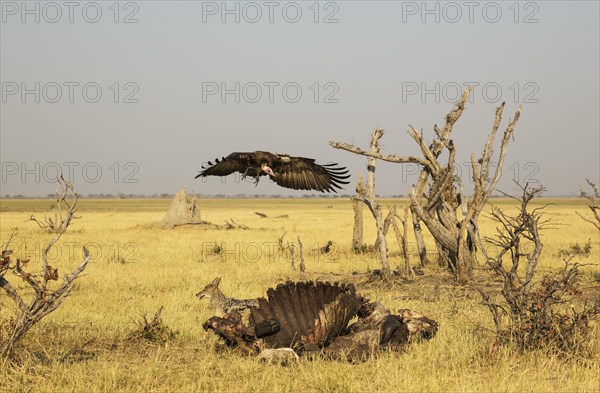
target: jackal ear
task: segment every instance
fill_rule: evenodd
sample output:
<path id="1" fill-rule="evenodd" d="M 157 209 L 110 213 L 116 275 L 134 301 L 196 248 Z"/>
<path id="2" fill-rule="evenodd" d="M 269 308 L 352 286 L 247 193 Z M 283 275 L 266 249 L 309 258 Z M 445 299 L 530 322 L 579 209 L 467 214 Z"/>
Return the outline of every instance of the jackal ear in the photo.
<path id="1" fill-rule="evenodd" d="M 220 282 L 221 278 L 222 277 L 217 277 L 209 284 L 212 286 L 218 286 Z"/>

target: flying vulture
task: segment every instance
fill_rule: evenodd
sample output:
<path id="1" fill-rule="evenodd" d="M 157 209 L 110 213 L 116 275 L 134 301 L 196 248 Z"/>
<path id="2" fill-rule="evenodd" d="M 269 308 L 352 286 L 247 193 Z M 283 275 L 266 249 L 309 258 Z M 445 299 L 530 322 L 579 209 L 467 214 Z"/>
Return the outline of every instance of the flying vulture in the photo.
<path id="1" fill-rule="evenodd" d="M 214 164 L 209 161 L 207 167 L 202 166 L 202 171 L 194 178 L 210 176 L 226 176 L 238 172 L 242 174 L 242 178 L 253 177 L 257 185 L 261 176 L 268 176 L 281 187 L 299 190 L 314 190 L 322 192 L 337 192 L 334 188 L 341 189 L 340 184 L 349 184 L 347 180 L 350 176 L 346 168 L 337 166 L 339 164 L 333 163 L 322 165 L 316 164 L 314 159 L 292 156 L 261 151 L 250 152 L 234 152 L 220 160 L 216 159 Z"/>

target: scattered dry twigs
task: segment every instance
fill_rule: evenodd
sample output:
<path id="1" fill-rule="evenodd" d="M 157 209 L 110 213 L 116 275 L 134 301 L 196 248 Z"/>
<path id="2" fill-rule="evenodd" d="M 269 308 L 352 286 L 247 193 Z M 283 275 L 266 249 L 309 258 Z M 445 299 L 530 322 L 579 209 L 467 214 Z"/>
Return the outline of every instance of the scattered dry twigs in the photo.
<path id="1" fill-rule="evenodd" d="M 228 230 L 236 229 L 247 230 L 249 229 L 249 227 L 243 224 L 239 224 L 232 219 L 228 220 L 230 221 L 225 220 L 225 225 L 221 226 L 221 228 Z"/>
<path id="2" fill-rule="evenodd" d="M 304 272 L 305 270 L 305 263 L 303 253 L 303 245 L 301 241 L 299 235 L 297 239 L 298 239 L 299 255 L 300 261 L 299 268 L 301 272 Z"/>
<path id="3" fill-rule="evenodd" d="M 281 256 L 286 259 L 290 261 L 290 263 L 292 270 L 296 270 L 295 261 L 296 263 L 296 249 L 298 249 L 299 269 L 301 272 L 305 272 L 306 269 L 303 251 L 303 244 L 298 235 L 298 243 L 289 242 L 284 240 L 285 236 L 288 232 L 284 232 L 278 239 L 278 251 Z"/>
<path id="4" fill-rule="evenodd" d="M 128 341 L 147 341 L 157 343 L 164 343 L 173 339 L 177 336 L 178 332 L 173 330 L 163 323 L 161 315 L 164 306 L 161 306 L 155 313 L 151 320 L 147 319 L 146 315 L 142 315 L 142 320 L 136 323 L 137 329 L 128 335 L 126 339 Z"/>

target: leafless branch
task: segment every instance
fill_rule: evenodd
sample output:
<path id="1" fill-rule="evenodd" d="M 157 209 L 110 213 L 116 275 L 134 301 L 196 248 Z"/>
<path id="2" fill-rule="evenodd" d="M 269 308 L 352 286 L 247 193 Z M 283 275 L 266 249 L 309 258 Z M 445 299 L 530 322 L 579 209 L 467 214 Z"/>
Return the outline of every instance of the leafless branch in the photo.
<path id="1" fill-rule="evenodd" d="M 584 216 L 577 212 L 576 213 L 579 217 L 595 226 L 600 231 L 600 193 L 598 188 L 595 183 L 592 182 L 588 179 L 586 179 L 587 184 L 588 184 L 592 191 L 591 193 L 586 192 L 580 186 L 580 196 L 588 201 L 588 207 L 592 212 L 594 220 Z"/>
<path id="2" fill-rule="evenodd" d="M 0 286 L 15 303 L 19 310 L 14 328 L 0 350 L 0 356 L 6 359 L 11 353 L 14 346 L 30 329 L 35 324 L 45 316 L 58 308 L 69 295 L 77 278 L 86 267 L 90 259 L 89 251 L 83 247 L 83 261 L 74 271 L 64 276 L 62 285 L 57 290 L 51 290 L 48 285 L 49 280 L 58 280 L 58 270 L 51 267 L 48 263 L 48 254 L 66 231 L 72 221 L 75 217 L 78 195 L 72 185 L 64 179 L 61 174 L 58 180 L 62 190 L 58 205 L 58 214 L 60 225 L 56 234 L 44 248 L 42 254 L 42 273 L 38 274 L 29 273 L 25 270 L 25 266 L 28 261 L 17 258 L 13 266 L 9 257 L 10 253 L 7 245 L 2 253 L 2 266 L 3 272 L 0 278 Z M 28 283 L 35 293 L 29 303 L 25 302 L 22 295 L 18 291 L 3 275 L 7 270 L 11 270 L 16 276 Z M 8 243 L 12 240 L 12 234 Z"/>
<path id="3" fill-rule="evenodd" d="M 27 221 L 33 221 L 41 228 L 51 233 L 59 233 L 65 229 L 70 225 L 71 220 L 79 218 L 74 215 L 77 210 L 78 196 L 72 184 L 66 180 L 62 174 L 57 177 L 57 181 L 61 187 L 61 191 L 56 193 L 55 201 L 52 204 L 52 210 L 54 214 L 54 218 L 46 216 L 43 221 L 38 220 L 33 214 L 30 217 Z"/>
<path id="4" fill-rule="evenodd" d="M 387 155 L 376 152 L 364 150 L 360 148 L 350 144 L 332 141 L 328 143 L 333 147 L 337 149 L 345 150 L 356 154 L 381 160 L 389 162 L 398 163 L 414 163 L 422 165 L 427 167 L 429 164 L 428 162 L 420 158 L 412 156 L 405 156 L 405 157 L 393 155 Z"/>
<path id="5" fill-rule="evenodd" d="M 27 306 L 20 296 L 16 290 L 4 277 L 0 276 L 0 288 L 3 288 L 8 296 L 13 300 L 18 308 L 22 312 L 26 312 Z"/>

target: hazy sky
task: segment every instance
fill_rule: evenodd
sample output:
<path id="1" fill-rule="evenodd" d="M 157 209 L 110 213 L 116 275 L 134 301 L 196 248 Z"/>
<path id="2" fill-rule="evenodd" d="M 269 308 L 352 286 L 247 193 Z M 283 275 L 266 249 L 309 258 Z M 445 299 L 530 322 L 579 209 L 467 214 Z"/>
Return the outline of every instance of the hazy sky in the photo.
<path id="1" fill-rule="evenodd" d="M 321 163 L 338 162 L 350 168 L 354 177 L 346 192 L 353 192 L 356 171 L 365 172 L 366 159 L 328 147 L 330 139 L 367 146 L 374 126 L 387 130 L 381 144 L 385 154 L 420 154 L 407 132 L 409 123 L 424 130 L 427 138 L 432 138 L 434 123 L 441 124 L 466 84 L 474 85 L 473 99 L 453 131 L 461 174 L 468 176 L 466 163 L 471 152 L 479 154 L 492 123 L 495 106 L 506 100 L 503 128 L 521 102 L 524 110 L 510 146 L 499 188 L 511 192 L 513 179 L 543 183 L 549 195 L 576 194 L 586 177 L 598 182 L 600 162 L 599 1 L 467 2 L 335 1 L 259 2 L 144 1 L 122 2 L 43 2 L 1 1 L 1 150 L 2 174 L 0 194 L 44 195 L 56 189 L 52 179 L 60 166 L 81 193 L 173 193 L 183 185 L 199 193 L 303 195 L 307 192 L 282 189 L 264 179 L 257 188 L 232 176 L 224 182 L 217 177 L 202 181 L 192 179 L 204 162 L 237 151 L 265 150 L 315 158 Z M 416 178 L 414 165 L 378 164 L 377 192 L 384 195 L 405 194 Z"/>

